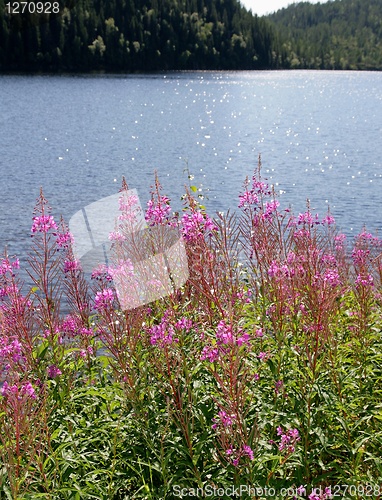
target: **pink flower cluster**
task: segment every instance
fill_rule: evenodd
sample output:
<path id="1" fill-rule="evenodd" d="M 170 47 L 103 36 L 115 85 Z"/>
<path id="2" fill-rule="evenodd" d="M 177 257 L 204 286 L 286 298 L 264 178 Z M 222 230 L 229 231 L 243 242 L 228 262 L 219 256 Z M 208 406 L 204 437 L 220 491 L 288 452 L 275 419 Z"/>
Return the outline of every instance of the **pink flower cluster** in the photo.
<path id="1" fill-rule="evenodd" d="M 0 277 L 1 275 L 5 276 L 7 274 L 5 273 L 10 273 L 12 275 L 14 274 L 14 270 L 20 268 L 19 262 L 18 258 L 12 262 L 7 258 L 0 260 Z"/>
<path id="2" fill-rule="evenodd" d="M 61 370 L 55 365 L 50 365 L 47 369 L 47 376 L 52 379 L 56 378 L 62 374 Z"/>
<path id="3" fill-rule="evenodd" d="M 110 241 L 118 242 L 122 242 L 126 240 L 125 236 L 120 232 L 118 231 L 112 231 L 114 232 L 110 232 L 108 237 Z"/>
<path id="4" fill-rule="evenodd" d="M 326 487 L 323 492 L 321 488 L 314 488 L 312 492 L 307 499 L 312 500 L 327 500 L 333 497 L 330 487 Z"/>
<path id="5" fill-rule="evenodd" d="M 341 283 L 340 277 L 338 271 L 335 269 L 330 269 L 325 272 L 325 273 L 323 277 L 324 282 L 329 284 L 330 286 L 335 287 L 340 285 Z"/>
<path id="6" fill-rule="evenodd" d="M 359 266 L 363 266 L 367 265 L 367 261 L 370 254 L 370 250 L 368 249 L 354 248 L 352 252 L 352 257 L 354 264 Z"/>
<path id="7" fill-rule="evenodd" d="M 272 192 L 268 184 L 261 181 L 257 178 L 255 173 L 252 179 L 252 185 L 250 189 L 248 189 L 249 180 L 246 181 L 245 192 L 239 195 L 239 203 L 238 207 L 245 210 L 251 206 L 256 207 L 254 209 L 261 208 L 261 198 L 264 196 L 271 196 Z M 264 214 L 263 214 L 265 218 L 270 218 L 271 214 L 276 210 L 278 205 L 277 205 L 270 201 L 268 206 L 267 204 Z"/>
<path id="8" fill-rule="evenodd" d="M 112 281 L 112 278 L 109 272 L 109 271 L 108 267 L 104 264 L 100 264 L 92 271 L 91 278 L 92 279 L 100 281 L 104 280 L 108 281 Z"/>
<path id="9" fill-rule="evenodd" d="M 245 332 L 240 328 L 236 334 L 231 325 L 227 325 L 225 321 L 221 320 L 217 327 L 216 337 L 218 346 L 223 345 L 234 345 L 241 346 L 244 344 L 249 344 L 249 340 L 250 338 L 249 334 Z"/>
<path id="10" fill-rule="evenodd" d="M 147 202 L 147 208 L 145 218 L 149 225 L 152 226 L 162 224 L 166 224 L 170 222 L 171 207 L 169 198 L 165 196 L 159 196 L 156 204 L 153 199 Z"/>
<path id="11" fill-rule="evenodd" d="M 283 451 L 289 454 L 293 453 L 295 450 L 295 444 L 300 440 L 299 433 L 297 429 L 290 429 L 285 432 L 280 425 L 277 429 L 277 435 L 280 436 L 280 442 L 278 447 L 279 451 Z"/>
<path id="12" fill-rule="evenodd" d="M 174 325 L 171 321 L 173 314 L 170 310 L 166 310 L 163 315 L 161 321 L 158 325 L 153 325 L 147 330 L 150 336 L 150 343 L 159 347 L 163 347 L 171 344 L 180 340 L 176 337 L 176 331 L 184 330 L 188 333 L 191 329 L 193 325 L 192 321 L 184 317 L 180 318 Z"/>
<path id="13" fill-rule="evenodd" d="M 215 362 L 223 355 L 227 353 L 228 347 L 249 345 L 250 339 L 250 335 L 246 332 L 239 328 L 236 333 L 231 325 L 227 325 L 225 321 L 221 320 L 217 326 L 216 337 L 216 344 L 210 345 L 206 345 L 203 349 L 200 358 L 202 360 L 207 360 L 211 363 Z"/>
<path id="14" fill-rule="evenodd" d="M 236 468 L 239 464 L 240 458 L 247 457 L 252 461 L 254 460 L 254 453 L 250 446 L 244 444 L 240 450 L 235 450 L 231 445 L 226 451 L 226 455 L 230 457 L 232 463 Z"/>
<path id="15" fill-rule="evenodd" d="M 26 398 L 36 399 L 35 391 L 31 383 L 28 382 L 20 386 L 16 384 L 10 386 L 7 381 L 5 381 L 0 391 L 1 395 L 4 397 L 8 397 L 15 396 L 19 400 Z"/>
<path id="16" fill-rule="evenodd" d="M 79 357 L 83 358 L 84 360 L 88 355 L 92 355 L 94 354 L 94 350 L 92 346 L 88 346 L 86 349 L 82 349 L 79 353 Z"/>
<path id="17" fill-rule="evenodd" d="M 293 267 L 289 267 L 288 265 L 279 263 L 275 260 L 273 260 L 268 270 L 268 273 L 269 277 L 274 278 L 281 279 L 281 280 L 288 277 L 292 277 L 295 273 L 295 271 Z"/>
<path id="18" fill-rule="evenodd" d="M 92 329 L 84 327 L 81 319 L 79 316 L 67 315 L 63 321 L 59 330 L 66 335 L 70 337 L 75 336 L 92 336 L 94 333 Z"/>
<path id="19" fill-rule="evenodd" d="M 355 283 L 357 288 L 360 287 L 373 287 L 374 285 L 374 280 L 373 276 L 369 274 L 365 275 L 359 274 L 356 279 Z"/>
<path id="20" fill-rule="evenodd" d="M 130 195 L 125 192 L 122 192 L 119 198 L 119 209 L 122 213 L 117 218 L 122 221 L 126 221 L 132 224 L 136 223 L 137 219 L 137 212 L 139 201 L 138 197 L 135 195 Z"/>
<path id="21" fill-rule="evenodd" d="M 291 217 L 290 222 L 289 220 L 288 226 L 292 227 L 294 226 L 313 227 L 316 225 L 327 225 L 329 226 L 335 224 L 335 219 L 331 214 L 327 214 L 321 221 L 318 214 L 314 214 L 308 210 L 308 211 L 299 214 L 298 217 Z"/>
<path id="22" fill-rule="evenodd" d="M 153 325 L 153 326 L 149 328 L 150 340 L 151 345 L 157 345 L 163 348 L 166 344 L 168 345 L 179 340 L 175 337 L 175 331 L 173 326 L 169 322 L 165 316 L 161 319 L 161 323 L 157 325 Z"/>
<path id="23" fill-rule="evenodd" d="M 114 293 L 112 289 L 108 288 L 107 289 L 103 289 L 102 291 L 97 292 L 94 300 L 94 306 L 97 311 L 101 312 L 108 308 L 113 303 L 114 297 Z"/>
<path id="24" fill-rule="evenodd" d="M 241 208 L 246 208 L 252 205 L 258 205 L 259 201 L 257 194 L 252 191 L 245 191 L 243 194 L 239 195 L 239 203 L 238 207 Z"/>
<path id="25" fill-rule="evenodd" d="M 74 272 L 79 271 L 81 270 L 81 266 L 79 261 L 77 260 L 65 260 L 64 265 L 64 273 Z"/>
<path id="26" fill-rule="evenodd" d="M 218 412 L 218 416 L 212 419 L 213 421 L 212 429 L 216 430 L 221 427 L 221 426 L 225 428 L 230 427 L 233 425 L 234 421 L 236 418 L 236 416 L 232 414 L 232 415 L 227 414 L 225 411 L 222 410 Z"/>
<path id="27" fill-rule="evenodd" d="M 335 250 L 338 252 L 342 252 L 344 249 L 346 242 L 346 235 L 344 234 L 340 234 L 334 237 L 335 244 Z"/>
<path id="28" fill-rule="evenodd" d="M 262 361 L 265 362 L 272 357 L 272 355 L 269 351 L 265 352 L 261 351 L 261 353 L 260 351 L 257 357 Z"/>
<path id="29" fill-rule="evenodd" d="M 33 223 L 31 228 L 31 232 L 34 233 L 40 232 L 42 233 L 46 233 L 51 229 L 58 229 L 53 217 L 54 216 L 48 215 L 40 215 L 42 216 L 33 217 Z"/>
<path id="30" fill-rule="evenodd" d="M 2 336 L 0 339 L 0 361 L 7 362 L 11 361 L 15 363 L 23 362 L 24 358 L 22 350 L 22 346 L 18 339 L 10 340 L 7 336 Z"/>
<path id="31" fill-rule="evenodd" d="M 124 280 L 129 279 L 134 277 L 134 267 L 131 260 L 129 259 L 124 260 L 120 259 L 117 264 L 113 267 L 108 267 L 108 272 L 112 279 L 117 279 Z"/>
<path id="32" fill-rule="evenodd" d="M 176 329 L 181 330 L 186 330 L 187 334 L 190 331 L 193 325 L 193 324 L 192 320 L 182 317 L 176 322 L 175 327 Z"/>
<path id="33" fill-rule="evenodd" d="M 262 218 L 267 220 L 271 220 L 274 213 L 276 213 L 278 208 L 280 205 L 279 201 L 275 200 L 271 200 L 273 201 L 267 201 L 265 205 L 265 210 L 262 215 Z"/>
<path id="34" fill-rule="evenodd" d="M 65 232 L 67 233 L 61 233 L 57 235 L 56 242 L 58 249 L 66 249 L 70 247 L 73 243 L 73 237 L 71 233 L 69 232 Z"/>
<path id="35" fill-rule="evenodd" d="M 215 346 L 208 345 L 203 348 L 200 358 L 203 362 L 203 360 L 207 360 L 211 363 L 213 363 L 219 359 L 220 355 L 220 349 Z"/>
<path id="36" fill-rule="evenodd" d="M 189 242 L 194 242 L 203 237 L 204 234 L 211 234 L 212 232 L 217 230 L 217 227 L 209 216 L 205 214 L 200 211 L 195 211 L 191 213 L 185 213 L 182 218 L 181 222 L 182 230 L 182 234 L 184 239 Z"/>

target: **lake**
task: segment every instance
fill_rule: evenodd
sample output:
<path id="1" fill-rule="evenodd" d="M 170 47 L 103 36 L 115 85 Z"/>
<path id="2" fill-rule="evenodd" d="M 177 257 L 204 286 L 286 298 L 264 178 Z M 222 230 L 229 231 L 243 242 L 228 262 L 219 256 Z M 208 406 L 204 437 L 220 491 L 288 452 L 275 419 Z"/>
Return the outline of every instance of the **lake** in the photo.
<path id="1" fill-rule="evenodd" d="M 0 76 L 0 166 L 2 191 L 0 201 L 0 249 L 7 244 L 9 253 L 25 258 L 29 244 L 32 210 L 41 185 L 57 219 L 61 213 L 67 220 L 85 205 L 117 192 L 124 174 L 130 187 L 137 189 L 142 203 L 147 201 L 156 169 L 165 192 L 173 201 L 174 210 L 182 208 L 180 198 L 188 181 L 186 167 L 194 177 L 192 183 L 202 188 L 208 212 L 236 210 L 239 192 L 246 176 L 250 176 L 257 163 L 258 154 L 262 154 L 263 172 L 280 194 L 281 207 L 291 205 L 295 212 L 305 211 L 306 198 L 323 215 L 329 205 L 339 227 L 348 235 L 357 234 L 365 223 L 370 231 L 382 230 L 382 73 L 373 72 L 265 71 L 261 72 L 217 72 L 171 73 L 150 75 Z"/>

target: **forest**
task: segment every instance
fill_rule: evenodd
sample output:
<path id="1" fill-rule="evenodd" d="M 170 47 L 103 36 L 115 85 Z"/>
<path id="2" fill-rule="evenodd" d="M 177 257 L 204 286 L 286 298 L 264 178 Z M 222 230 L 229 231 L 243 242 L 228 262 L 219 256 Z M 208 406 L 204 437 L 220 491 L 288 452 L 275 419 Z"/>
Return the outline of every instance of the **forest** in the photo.
<path id="1" fill-rule="evenodd" d="M 280 10 L 267 18 L 272 22 L 280 37 L 284 40 L 283 49 L 287 54 L 287 59 L 289 68 L 352 70 L 382 70 L 382 0 L 336 0 L 321 4 L 311 4 L 307 2 L 302 2 Z"/>
<path id="2" fill-rule="evenodd" d="M 0 72 L 88 72 L 95 71 L 118 72 L 135 72 L 181 70 L 243 70 L 276 69 L 355 69 L 382 70 L 382 2 L 378 0 L 336 0 L 321 4 L 297 3 L 266 17 L 258 17 L 244 8 L 238 0 L 61 0 L 57 2 L 37 2 L 43 11 L 39 14 L 28 5 L 24 13 L 12 12 L 16 2 L 0 1 Z M 46 5 L 55 5 L 57 14 L 44 12 Z"/>
<path id="3" fill-rule="evenodd" d="M 133 72 L 138 71 L 228 69 L 256 69 L 280 67 L 282 63 L 281 45 L 275 30 L 267 20 L 254 16 L 234 0 L 79 0 L 71 9 L 65 8 L 61 15 L 35 22 L 32 17 L 3 14 L 0 24 L 2 28 L 0 38 L 0 69 L 19 70 L 33 70 L 86 71 L 99 70 Z M 0 12 L 4 12 L 4 0 L 0 0 Z"/>

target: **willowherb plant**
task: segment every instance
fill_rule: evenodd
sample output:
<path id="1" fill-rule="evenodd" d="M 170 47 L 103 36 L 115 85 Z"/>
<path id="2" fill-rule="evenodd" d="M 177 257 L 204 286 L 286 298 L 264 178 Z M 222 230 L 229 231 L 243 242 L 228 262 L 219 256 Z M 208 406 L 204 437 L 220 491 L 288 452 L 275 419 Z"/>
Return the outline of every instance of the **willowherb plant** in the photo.
<path id="1" fill-rule="evenodd" d="M 255 484 L 276 489 L 290 488 L 295 492 L 285 498 L 330 499 L 334 485 L 352 483 L 356 499 L 364 498 L 361 486 L 375 481 L 372 491 L 378 499 L 382 470 L 379 456 L 382 443 L 379 394 L 382 390 L 381 286 L 382 266 L 381 241 L 364 230 L 352 245 L 338 232 L 330 212 L 322 219 L 309 208 L 294 217 L 290 209 L 282 209 L 271 186 L 262 178 L 260 165 L 238 199 L 239 213 L 218 214 L 213 220 L 188 189 L 182 216 L 172 213 L 170 199 L 163 194 L 157 176 L 145 214 L 138 213 L 138 203 L 123 180 L 119 203 L 120 212 L 110 238 L 112 248 L 109 265 L 99 265 L 88 278 L 73 255 L 73 239 L 64 222 L 56 222 L 41 192 L 32 221 L 32 245 L 28 268 L 33 287 L 25 292 L 18 276 L 18 260 L 7 255 L 0 259 L 0 363 L 1 367 L 0 422 L 1 487 L 13 498 L 35 496 L 69 498 L 79 493 L 85 498 L 174 498 L 174 485 L 190 488 L 221 485 Z M 180 238 L 186 249 L 189 277 L 184 286 L 165 258 L 159 267 L 157 257 Z"/>

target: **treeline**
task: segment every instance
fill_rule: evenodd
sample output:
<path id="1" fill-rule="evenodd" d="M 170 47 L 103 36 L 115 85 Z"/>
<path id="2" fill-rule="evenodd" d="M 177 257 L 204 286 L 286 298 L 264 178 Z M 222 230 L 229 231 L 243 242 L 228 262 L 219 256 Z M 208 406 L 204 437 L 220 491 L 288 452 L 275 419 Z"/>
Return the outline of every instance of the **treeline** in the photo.
<path id="1" fill-rule="evenodd" d="M 335 0 L 320 4 L 311 4 L 307 2 L 298 3 L 283 9 L 268 17 L 285 42 L 284 49 L 287 53 L 288 66 L 292 68 L 321 69 L 337 69 L 382 70 L 382 0 Z"/>
<path id="2" fill-rule="evenodd" d="M 307 2 L 296 3 L 269 16 L 260 18 L 247 11 L 238 0 L 60 0 L 60 15 L 45 16 L 43 23 L 40 16 L 10 15 L 7 11 L 7 0 L 0 0 L 0 71 L 42 71 L 83 72 L 103 70 L 113 72 L 139 72 L 165 70 L 228 70 L 251 69 L 357 69 L 382 70 L 382 0 L 333 0 L 326 3 L 311 4 Z"/>
<path id="3" fill-rule="evenodd" d="M 66 8 L 60 16 L 52 16 L 43 23 L 24 18 L 6 13 L 5 0 L 0 0 L 0 71 L 79 71 L 83 72 L 97 70 L 130 72 L 134 71 L 226 69 L 256 69 L 285 67 L 287 55 L 276 31 L 268 20 L 252 15 L 236 0 L 78 0 L 71 9 Z"/>

